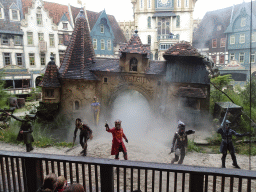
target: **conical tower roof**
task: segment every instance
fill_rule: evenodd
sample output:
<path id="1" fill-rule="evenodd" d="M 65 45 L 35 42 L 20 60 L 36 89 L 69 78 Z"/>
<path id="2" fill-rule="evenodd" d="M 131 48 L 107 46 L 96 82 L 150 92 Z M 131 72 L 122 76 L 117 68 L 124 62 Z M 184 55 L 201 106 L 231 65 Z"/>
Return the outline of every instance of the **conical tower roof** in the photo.
<path id="1" fill-rule="evenodd" d="M 58 69 L 54 61 L 54 57 L 51 57 L 51 61 L 47 64 L 46 70 L 42 81 L 40 82 L 39 86 L 47 88 L 54 88 L 61 87 L 61 85 L 58 78 Z"/>
<path id="2" fill-rule="evenodd" d="M 94 52 L 90 35 L 86 18 L 85 17 L 84 12 L 82 9 L 77 17 L 73 33 L 69 44 L 66 50 L 66 52 L 62 63 L 59 70 L 61 80 L 62 79 L 77 79 L 92 80 L 96 80 L 96 77 L 90 72 L 90 68 L 93 66 L 94 62 Z"/>
<path id="3" fill-rule="evenodd" d="M 150 45 L 146 44 L 142 44 L 141 40 L 137 33 L 139 32 L 136 30 L 135 29 L 135 33 L 131 38 L 128 43 L 120 46 L 120 50 L 121 54 L 124 53 L 133 53 L 142 54 L 146 54 L 149 59 L 150 55 Z"/>

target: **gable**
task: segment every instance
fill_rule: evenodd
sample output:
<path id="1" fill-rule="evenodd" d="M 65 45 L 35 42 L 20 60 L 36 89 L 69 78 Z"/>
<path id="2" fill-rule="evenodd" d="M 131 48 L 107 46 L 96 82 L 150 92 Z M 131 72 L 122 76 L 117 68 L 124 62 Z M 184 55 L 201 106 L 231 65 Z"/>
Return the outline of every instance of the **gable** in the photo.
<path id="1" fill-rule="evenodd" d="M 9 9 L 18 10 L 19 10 L 18 6 L 14 3 L 12 3 L 12 4 L 9 8 Z"/>

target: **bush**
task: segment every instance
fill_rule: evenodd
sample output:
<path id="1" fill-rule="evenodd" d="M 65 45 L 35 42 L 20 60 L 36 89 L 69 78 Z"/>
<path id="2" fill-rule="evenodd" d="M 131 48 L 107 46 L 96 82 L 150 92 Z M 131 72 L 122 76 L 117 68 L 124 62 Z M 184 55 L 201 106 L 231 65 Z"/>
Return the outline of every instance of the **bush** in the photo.
<path id="1" fill-rule="evenodd" d="M 188 143 L 187 150 L 191 152 L 191 151 L 200 152 L 201 152 L 201 148 L 197 146 L 196 145 L 194 141 L 192 140 L 188 140 Z"/>

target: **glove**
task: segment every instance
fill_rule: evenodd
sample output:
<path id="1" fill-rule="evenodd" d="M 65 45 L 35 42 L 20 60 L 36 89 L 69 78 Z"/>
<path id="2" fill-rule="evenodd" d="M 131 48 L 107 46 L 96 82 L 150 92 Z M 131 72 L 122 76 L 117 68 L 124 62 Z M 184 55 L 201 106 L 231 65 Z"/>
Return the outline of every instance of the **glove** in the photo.
<path id="1" fill-rule="evenodd" d="M 128 143 L 128 139 L 124 140 Z"/>
<path id="2" fill-rule="evenodd" d="M 105 127 L 109 127 L 109 126 L 106 122 Z"/>

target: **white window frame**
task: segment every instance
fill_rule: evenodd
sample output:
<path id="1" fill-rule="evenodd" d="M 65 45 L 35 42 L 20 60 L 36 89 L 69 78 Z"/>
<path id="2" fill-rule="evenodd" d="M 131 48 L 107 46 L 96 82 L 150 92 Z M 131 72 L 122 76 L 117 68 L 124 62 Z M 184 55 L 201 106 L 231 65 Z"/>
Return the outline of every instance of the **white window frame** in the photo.
<path id="1" fill-rule="evenodd" d="M 235 44 L 235 35 L 231 35 L 230 38 L 230 44 Z"/>
<path id="2" fill-rule="evenodd" d="M 44 53 L 40 53 L 40 64 L 41 66 L 45 66 L 46 64 L 46 54 Z M 44 59 L 44 63 L 42 65 L 42 59 Z M 44 55 L 44 57 L 41 56 Z"/>
<path id="3" fill-rule="evenodd" d="M 244 63 L 245 58 L 245 54 L 246 53 L 243 52 L 239 53 L 239 61 L 240 63 Z M 241 60 L 241 57 L 243 57 L 243 60 Z"/>
<path id="4" fill-rule="evenodd" d="M 94 50 L 97 50 L 97 39 L 95 37 L 93 40 L 93 46 Z"/>
<path id="5" fill-rule="evenodd" d="M 144 0 L 140 0 L 140 9 L 143 9 L 143 4 Z"/>
<path id="6" fill-rule="evenodd" d="M 101 24 L 100 27 L 100 32 L 103 33 L 104 33 L 104 24 Z"/>
<path id="7" fill-rule="evenodd" d="M 235 53 L 230 53 L 230 61 L 235 60 Z M 233 58 L 233 59 L 232 60 L 232 58 Z"/>
<path id="8" fill-rule="evenodd" d="M 107 49 L 110 50 L 111 50 L 111 40 L 108 40 L 107 43 Z"/>
<path id="9" fill-rule="evenodd" d="M 255 63 L 255 53 L 252 53 L 250 59 L 250 63 Z M 252 58 L 253 55 L 253 60 Z"/>
<path id="10" fill-rule="evenodd" d="M 245 42 L 245 34 L 240 34 L 239 41 L 240 44 L 244 44 Z"/>
<path id="11" fill-rule="evenodd" d="M 23 45 L 22 44 L 22 40 L 21 36 L 16 35 L 15 37 L 14 35 L 14 45 L 19 46 Z M 15 43 L 18 42 L 20 43 Z M 16 41 L 17 40 L 19 41 Z"/>
<path id="12" fill-rule="evenodd" d="M 246 17 L 242 17 L 241 20 L 240 26 L 243 27 L 247 26 L 246 25 Z"/>
<path id="13" fill-rule="evenodd" d="M 226 38 L 221 38 L 220 43 L 220 47 L 227 47 L 226 46 Z M 222 44 L 224 41 L 224 46 Z"/>
<path id="14" fill-rule="evenodd" d="M 148 0 L 148 8 L 151 8 L 151 0 Z"/>
<path id="15" fill-rule="evenodd" d="M 105 40 L 103 39 L 101 39 L 101 50 L 105 50 Z"/>
<path id="16" fill-rule="evenodd" d="M 9 45 L 10 43 L 10 39 L 8 35 L 4 34 L 2 34 L 1 37 L 1 44 L 4 45 Z M 7 37 L 7 41 L 9 41 L 7 43 L 3 43 L 4 40 L 3 39 L 4 36 Z"/>
<path id="17" fill-rule="evenodd" d="M 3 5 L 0 3 L 0 9 L 1 15 L 0 19 L 4 19 L 5 18 Z"/>
<path id="18" fill-rule="evenodd" d="M 251 42 L 252 40 L 252 42 L 256 42 L 256 32 L 252 32 Z"/>
<path id="19" fill-rule="evenodd" d="M 27 43 L 29 45 L 33 45 L 34 44 L 33 33 L 34 32 L 27 32 Z M 28 37 L 31 36 L 32 38 L 32 43 L 30 44 L 29 42 L 29 38 Z M 30 34 L 30 35 L 29 36 L 29 34 Z"/>
<path id="20" fill-rule="evenodd" d="M 32 66 L 36 66 L 35 63 L 35 53 L 29 53 L 29 65 Z M 30 58 L 33 58 L 34 60 L 34 64 L 31 64 Z"/>
<path id="21" fill-rule="evenodd" d="M 4 52 L 3 55 L 3 62 L 4 66 L 8 66 L 12 64 L 12 59 L 11 61 L 12 57 L 12 56 L 10 52 Z M 9 62 L 11 63 L 7 64 L 6 65 L 5 58 L 6 58 L 5 54 L 9 54 Z"/>
<path id="22" fill-rule="evenodd" d="M 49 43 L 50 47 L 55 47 L 55 39 L 54 34 L 49 34 Z"/>
<path id="23" fill-rule="evenodd" d="M 10 20 L 13 21 L 20 21 L 20 14 L 19 10 L 13 9 L 9 9 Z M 17 19 L 14 19 L 13 16 L 13 11 L 17 11 Z"/>
<path id="24" fill-rule="evenodd" d="M 181 0 L 177 0 L 177 8 L 180 8 L 181 6 Z"/>
<path id="25" fill-rule="evenodd" d="M 23 53 L 17 53 L 15 54 L 16 60 L 16 65 L 21 66 L 23 66 L 24 61 L 23 57 Z M 18 64 L 18 58 L 21 58 L 22 62 L 21 60 L 21 65 Z M 21 54 L 21 56 L 18 56 L 18 54 Z"/>
<path id="26" fill-rule="evenodd" d="M 39 32 L 38 35 L 38 41 L 44 41 L 44 33 Z"/>
<path id="27" fill-rule="evenodd" d="M 63 22 L 62 25 L 63 23 L 63 29 L 68 30 L 68 23 Z M 64 27 L 65 26 L 67 27 Z"/>
<path id="28" fill-rule="evenodd" d="M 185 0 L 185 7 L 188 8 L 189 6 L 189 0 Z"/>

